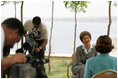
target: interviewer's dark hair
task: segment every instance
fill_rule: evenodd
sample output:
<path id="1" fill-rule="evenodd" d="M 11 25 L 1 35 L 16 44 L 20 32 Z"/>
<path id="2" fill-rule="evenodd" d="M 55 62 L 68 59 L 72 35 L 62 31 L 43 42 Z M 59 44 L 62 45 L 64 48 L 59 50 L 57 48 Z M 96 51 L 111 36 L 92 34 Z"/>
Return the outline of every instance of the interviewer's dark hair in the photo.
<path id="1" fill-rule="evenodd" d="M 96 51 L 103 54 L 110 53 L 114 47 L 112 44 L 112 42 L 111 38 L 106 35 L 102 35 L 104 36 L 100 36 L 97 40 L 95 48 L 96 48 Z"/>
<path id="2" fill-rule="evenodd" d="M 32 22 L 37 25 L 39 25 L 41 22 L 41 18 L 37 16 L 33 18 Z"/>
<path id="3" fill-rule="evenodd" d="M 23 25 L 18 19 L 14 18 L 9 18 L 5 20 L 1 23 L 4 24 L 7 28 L 12 29 L 18 29 L 19 31 L 19 33 L 18 34 L 22 36 L 22 35 L 26 33 L 25 32 Z"/>

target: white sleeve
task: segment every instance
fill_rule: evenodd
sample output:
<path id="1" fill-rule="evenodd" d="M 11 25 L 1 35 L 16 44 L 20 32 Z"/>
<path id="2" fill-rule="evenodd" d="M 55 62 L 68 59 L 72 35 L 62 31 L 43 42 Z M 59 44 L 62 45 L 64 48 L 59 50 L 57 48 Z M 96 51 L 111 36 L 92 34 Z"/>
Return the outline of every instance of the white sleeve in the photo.
<path id="1" fill-rule="evenodd" d="M 33 25 L 31 20 L 26 21 L 24 24 L 24 28 L 26 32 L 27 30 L 29 34 L 30 33 L 32 32 Z"/>

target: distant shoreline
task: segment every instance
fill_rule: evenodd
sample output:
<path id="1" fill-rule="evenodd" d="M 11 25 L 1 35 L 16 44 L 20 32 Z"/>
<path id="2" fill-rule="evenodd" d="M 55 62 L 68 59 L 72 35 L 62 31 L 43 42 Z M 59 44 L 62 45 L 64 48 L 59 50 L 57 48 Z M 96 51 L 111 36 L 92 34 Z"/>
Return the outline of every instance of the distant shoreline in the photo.
<path id="1" fill-rule="evenodd" d="M 102 22 L 108 23 L 109 21 L 109 19 L 107 18 L 77 18 L 77 21 L 80 22 L 101 22 L 104 23 Z M 74 22 L 76 20 L 73 18 L 54 18 L 54 21 L 58 21 L 69 22 L 67 21 L 71 22 Z M 117 17 L 112 17 L 112 22 L 117 22 Z M 46 21 L 50 21 L 52 19 L 48 18 L 42 18 L 42 20 Z"/>
<path id="2" fill-rule="evenodd" d="M 87 23 L 91 22 L 95 22 L 108 23 L 109 19 L 108 17 L 103 17 L 99 18 L 101 17 L 95 18 L 94 17 L 90 18 L 92 17 L 88 18 L 90 17 L 84 18 L 86 17 L 82 18 L 78 18 L 77 16 L 77 21 L 80 22 L 89 22 Z M 54 21 L 58 21 L 61 22 L 59 21 L 64 22 L 74 22 L 75 20 L 75 18 L 54 18 L 53 22 Z M 42 20 L 45 21 L 51 21 L 51 18 L 43 18 L 42 16 Z M 117 22 L 117 17 L 112 17 L 111 20 L 112 18 L 112 22 Z M 25 23 L 25 20 L 33 19 L 30 17 L 24 17 L 23 20 Z M 8 17 L 1 17 L 1 21 L 2 21 Z"/>

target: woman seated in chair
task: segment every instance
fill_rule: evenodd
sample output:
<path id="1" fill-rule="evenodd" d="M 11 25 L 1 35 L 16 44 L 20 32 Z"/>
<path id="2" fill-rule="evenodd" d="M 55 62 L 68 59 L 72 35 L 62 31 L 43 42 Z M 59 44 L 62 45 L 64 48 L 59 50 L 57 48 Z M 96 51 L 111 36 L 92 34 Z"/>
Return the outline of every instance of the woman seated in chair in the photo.
<path id="1" fill-rule="evenodd" d="M 100 36 L 97 40 L 95 48 L 96 48 L 96 51 L 100 53 L 98 56 L 88 59 L 86 65 L 84 76 L 86 78 L 90 78 L 94 75 L 105 70 L 110 69 L 117 71 L 117 58 L 115 57 L 110 56 L 109 53 L 112 51 L 113 47 L 111 38 L 106 35 L 102 35 L 104 36 Z"/>
<path id="2" fill-rule="evenodd" d="M 98 54 L 97 53 L 94 46 L 90 44 L 91 38 L 91 34 L 87 31 L 83 31 L 82 33 L 81 31 L 80 38 L 81 42 L 82 40 L 83 45 L 79 45 L 81 46 L 77 47 L 75 57 L 75 63 L 72 67 L 72 71 L 73 75 L 74 75 L 78 78 L 83 78 L 84 72 L 86 61 L 88 59 L 92 57 L 94 57 Z"/>

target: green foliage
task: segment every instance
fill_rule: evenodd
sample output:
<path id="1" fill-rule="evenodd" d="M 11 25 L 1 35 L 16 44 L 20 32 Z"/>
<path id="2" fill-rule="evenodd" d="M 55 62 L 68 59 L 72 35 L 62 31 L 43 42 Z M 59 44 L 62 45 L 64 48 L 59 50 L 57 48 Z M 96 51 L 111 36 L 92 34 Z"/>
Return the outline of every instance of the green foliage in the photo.
<path id="1" fill-rule="evenodd" d="M 115 6 L 117 6 L 117 1 L 114 1 L 113 6 L 117 7 Z"/>
<path id="2" fill-rule="evenodd" d="M 18 4 L 22 2 L 23 1 L 11 1 L 14 2 L 16 4 Z"/>
<path id="3" fill-rule="evenodd" d="M 16 4 L 18 4 L 22 2 L 23 1 L 1 1 L 1 6 L 3 6 L 12 2 Z"/>
<path id="4" fill-rule="evenodd" d="M 85 8 L 89 7 L 87 5 L 87 3 L 90 3 L 87 1 L 64 1 L 66 9 L 67 8 L 71 8 L 71 11 L 79 12 L 77 11 L 82 12 L 86 13 L 84 12 L 86 12 Z"/>
<path id="5" fill-rule="evenodd" d="M 117 5 L 117 1 L 111 1 L 112 5 L 116 7 Z M 110 2 L 109 0 L 108 3 Z"/>
<path id="6" fill-rule="evenodd" d="M 3 5 L 8 4 L 11 2 L 9 1 L 1 1 L 1 6 L 5 6 Z"/>

